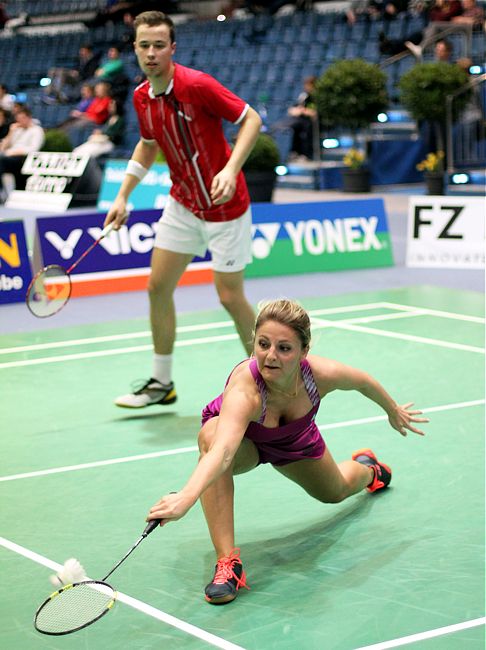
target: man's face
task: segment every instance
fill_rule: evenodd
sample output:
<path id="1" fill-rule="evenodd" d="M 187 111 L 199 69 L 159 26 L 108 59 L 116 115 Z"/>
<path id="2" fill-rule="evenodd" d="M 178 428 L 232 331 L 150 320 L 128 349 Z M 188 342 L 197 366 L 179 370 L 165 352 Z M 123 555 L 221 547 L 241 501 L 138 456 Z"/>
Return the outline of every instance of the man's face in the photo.
<path id="1" fill-rule="evenodd" d="M 176 44 L 171 42 L 170 37 L 170 29 L 166 24 L 155 26 L 142 25 L 138 27 L 134 46 L 139 65 L 148 78 L 167 78 L 170 72 L 172 63 L 172 57 L 175 52 Z"/>
<path id="2" fill-rule="evenodd" d="M 449 52 L 447 48 L 444 43 L 437 43 L 435 49 L 435 51 L 436 59 L 440 61 L 446 61 L 446 63 L 449 59 Z"/>
<path id="3" fill-rule="evenodd" d="M 30 125 L 31 120 L 30 116 L 23 112 L 19 111 L 16 116 L 16 121 L 21 128 L 28 128 Z"/>

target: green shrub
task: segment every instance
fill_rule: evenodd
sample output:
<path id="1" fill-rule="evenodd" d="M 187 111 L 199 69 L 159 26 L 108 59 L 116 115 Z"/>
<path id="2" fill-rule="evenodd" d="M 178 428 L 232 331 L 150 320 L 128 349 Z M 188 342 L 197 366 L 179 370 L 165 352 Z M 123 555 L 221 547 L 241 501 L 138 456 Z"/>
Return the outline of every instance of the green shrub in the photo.
<path id="1" fill-rule="evenodd" d="M 273 171 L 280 161 L 280 153 L 277 145 L 274 139 L 267 134 L 260 134 L 257 139 L 255 145 L 243 166 L 243 171 Z"/>
<path id="2" fill-rule="evenodd" d="M 73 149 L 71 142 L 67 134 L 61 130 L 57 129 L 48 129 L 45 133 L 45 140 L 41 150 L 47 152 L 71 152 Z"/>
<path id="3" fill-rule="evenodd" d="M 355 131 L 368 126 L 377 119 L 379 113 L 385 111 L 388 105 L 388 100 L 386 86 L 386 75 L 377 65 L 369 63 L 361 59 L 339 60 L 328 68 L 316 82 L 315 96 L 320 123 L 326 127 L 341 127 Z"/>
<path id="4" fill-rule="evenodd" d="M 468 83 L 468 74 L 457 65 L 443 62 L 435 62 L 418 64 L 404 74 L 399 82 L 400 100 L 415 120 L 426 120 L 444 123 L 446 119 L 446 97 Z M 454 110 L 453 119 L 455 120 L 467 103 L 470 97 L 470 93 L 466 92 L 457 97 L 453 104 Z"/>

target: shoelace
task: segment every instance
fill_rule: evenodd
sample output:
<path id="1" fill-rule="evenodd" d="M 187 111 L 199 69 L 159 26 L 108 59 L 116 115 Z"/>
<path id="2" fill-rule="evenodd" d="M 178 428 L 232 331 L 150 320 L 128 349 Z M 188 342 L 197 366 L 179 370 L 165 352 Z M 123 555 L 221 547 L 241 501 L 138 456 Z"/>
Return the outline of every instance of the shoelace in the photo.
<path id="1" fill-rule="evenodd" d="M 234 572 L 233 568 L 236 563 L 241 563 L 240 556 L 240 549 L 234 549 L 229 556 L 221 558 L 217 562 L 215 575 L 213 579 L 213 583 L 218 584 L 223 584 L 233 578 L 236 580 L 236 584 L 237 590 L 240 586 L 249 589 L 248 585 L 247 587 L 244 571 L 240 577 Z"/>

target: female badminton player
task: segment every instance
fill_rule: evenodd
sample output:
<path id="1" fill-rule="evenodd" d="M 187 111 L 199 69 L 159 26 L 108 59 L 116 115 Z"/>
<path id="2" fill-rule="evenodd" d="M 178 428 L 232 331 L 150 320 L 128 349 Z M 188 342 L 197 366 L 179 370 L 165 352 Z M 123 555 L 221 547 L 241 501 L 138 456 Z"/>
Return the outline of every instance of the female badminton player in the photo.
<path id="1" fill-rule="evenodd" d="M 324 503 L 337 503 L 364 489 L 374 493 L 388 487 L 392 476 L 390 468 L 378 459 L 371 449 L 362 449 L 354 452 L 351 459 L 336 464 L 314 421 L 323 397 L 335 390 L 355 390 L 376 403 L 387 413 L 389 425 L 405 437 L 408 430 L 423 436 L 423 432 L 412 423 L 429 422 L 418 410 L 411 410 L 412 404 L 398 405 L 373 376 L 333 360 L 309 354 L 310 336 L 310 320 L 306 311 L 293 301 L 283 299 L 269 302 L 263 305 L 256 319 L 253 356 L 236 366 L 227 380 L 224 392 L 207 405 L 202 412 L 202 427 L 199 434 L 200 459 L 196 468 L 181 492 L 164 496 L 151 508 L 147 519 L 177 520 L 183 516 L 200 497 L 217 558 L 215 575 L 205 589 L 206 600 L 213 604 L 224 604 L 235 599 L 239 587 L 247 587 L 239 550 L 235 548 L 234 531 L 233 476 L 249 471 L 262 463 L 270 463 L 282 474 L 299 485 L 311 496 Z"/>

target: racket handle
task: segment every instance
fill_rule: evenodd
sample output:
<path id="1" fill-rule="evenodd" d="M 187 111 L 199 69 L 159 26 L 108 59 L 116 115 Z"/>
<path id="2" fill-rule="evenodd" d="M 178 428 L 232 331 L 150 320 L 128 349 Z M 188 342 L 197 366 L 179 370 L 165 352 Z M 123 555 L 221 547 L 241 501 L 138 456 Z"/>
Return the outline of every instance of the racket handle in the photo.
<path id="1" fill-rule="evenodd" d="M 144 538 L 146 537 L 156 529 L 160 524 L 162 520 L 160 519 L 156 519 L 149 521 L 142 534 L 143 539 Z"/>
<path id="2" fill-rule="evenodd" d="M 100 239 L 105 237 L 106 236 L 110 233 L 114 226 L 114 223 L 112 222 L 106 226 L 102 231 Z"/>

